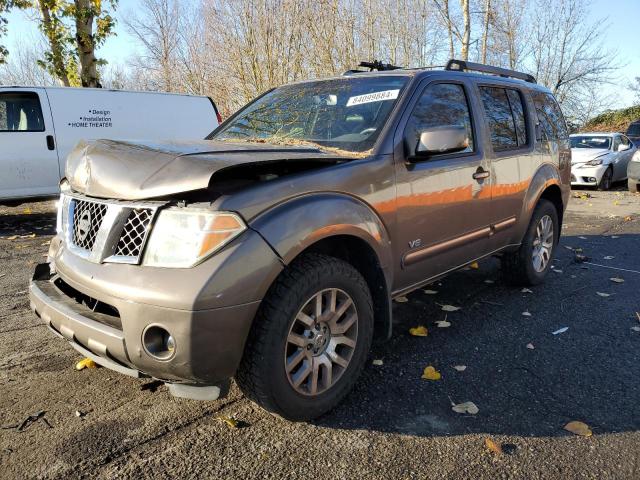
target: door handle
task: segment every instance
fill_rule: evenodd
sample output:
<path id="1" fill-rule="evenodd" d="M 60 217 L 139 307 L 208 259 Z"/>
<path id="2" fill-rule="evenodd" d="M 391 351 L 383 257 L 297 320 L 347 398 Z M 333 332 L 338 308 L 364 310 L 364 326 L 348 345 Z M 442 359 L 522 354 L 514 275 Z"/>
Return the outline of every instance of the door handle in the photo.
<path id="1" fill-rule="evenodd" d="M 477 171 L 472 175 L 475 180 L 481 180 L 489 177 L 491 172 L 483 170 L 480 169 Z"/>
<path id="2" fill-rule="evenodd" d="M 48 150 L 55 150 L 55 144 L 54 137 L 51 135 L 47 135 L 46 137 L 46 141 Z"/>

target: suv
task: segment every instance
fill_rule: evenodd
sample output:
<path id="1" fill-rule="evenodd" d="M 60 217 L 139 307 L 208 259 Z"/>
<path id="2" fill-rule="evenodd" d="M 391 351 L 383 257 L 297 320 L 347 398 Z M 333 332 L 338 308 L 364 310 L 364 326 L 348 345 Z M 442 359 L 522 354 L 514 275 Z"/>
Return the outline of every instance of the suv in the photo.
<path id="1" fill-rule="evenodd" d="M 48 326 L 81 353 L 101 365 L 135 377 L 148 376 L 164 381 L 174 396 L 210 400 L 225 394 L 232 376 L 245 394 L 268 410 L 292 420 L 312 419 L 331 409 L 350 391 L 364 366 L 373 339 L 391 336 L 391 300 L 484 257 L 499 254 L 507 281 L 528 285 L 541 283 L 550 269 L 570 192 L 570 152 L 567 128 L 553 95 L 526 74 L 451 59 L 446 68 L 406 70 L 376 63 L 377 71 L 351 71 L 340 77 L 291 84 L 269 91 L 244 107 L 209 135 L 208 141 L 140 144 L 103 140 L 80 144 L 68 157 L 58 215 L 58 235 L 52 240 L 47 263 L 37 266 L 30 288 L 31 308 Z"/>

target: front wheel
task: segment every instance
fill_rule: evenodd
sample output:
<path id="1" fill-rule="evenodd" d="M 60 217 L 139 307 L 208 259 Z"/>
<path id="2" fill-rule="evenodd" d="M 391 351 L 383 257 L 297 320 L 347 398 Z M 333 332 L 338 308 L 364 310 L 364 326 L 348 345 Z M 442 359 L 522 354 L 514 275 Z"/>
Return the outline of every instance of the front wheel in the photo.
<path id="1" fill-rule="evenodd" d="M 502 267 L 504 276 L 509 283 L 517 285 L 535 285 L 541 283 L 549 272 L 560 233 L 558 215 L 554 204 L 547 200 L 541 199 L 535 209 L 520 247 L 518 251 L 505 254 L 502 259 Z"/>
<path id="2" fill-rule="evenodd" d="M 339 259 L 325 255 L 309 254 L 297 260 L 281 274 L 264 299 L 249 336 L 242 362 L 235 379 L 245 395 L 269 411 L 291 420 L 308 420 L 318 417 L 338 404 L 351 389 L 365 365 L 373 334 L 373 311 L 371 295 L 365 280 L 353 266 Z"/>
<path id="3" fill-rule="evenodd" d="M 613 172 L 612 168 L 608 167 L 606 171 L 604 172 L 599 184 L 598 183 L 597 189 L 601 191 L 606 191 L 610 189 L 612 184 Z"/>

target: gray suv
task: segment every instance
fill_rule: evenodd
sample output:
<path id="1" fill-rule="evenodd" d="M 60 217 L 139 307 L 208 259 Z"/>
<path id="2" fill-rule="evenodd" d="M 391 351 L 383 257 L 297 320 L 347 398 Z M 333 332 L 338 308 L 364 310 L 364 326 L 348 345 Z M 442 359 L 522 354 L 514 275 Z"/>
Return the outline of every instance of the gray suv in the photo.
<path id="1" fill-rule="evenodd" d="M 225 394 L 232 376 L 246 395 L 271 412 L 293 420 L 313 419 L 332 408 L 350 391 L 363 368 L 373 339 L 391 336 L 391 299 L 405 294 L 483 257 L 500 256 L 506 281 L 528 285 L 541 283 L 550 270 L 570 192 L 570 152 L 567 129 L 561 112 L 551 93 L 526 74 L 452 59 L 444 69 L 403 69 L 376 63 L 371 71 L 351 71 L 340 77 L 290 84 L 267 92 L 236 113 L 201 142 L 137 144 L 104 140 L 79 144 L 67 159 L 58 215 L 58 233 L 51 243 L 48 262 L 37 266 L 30 288 L 31 309 L 57 334 L 82 354 L 103 366 L 134 377 L 151 377 L 165 381 L 172 395 L 209 401 Z"/>

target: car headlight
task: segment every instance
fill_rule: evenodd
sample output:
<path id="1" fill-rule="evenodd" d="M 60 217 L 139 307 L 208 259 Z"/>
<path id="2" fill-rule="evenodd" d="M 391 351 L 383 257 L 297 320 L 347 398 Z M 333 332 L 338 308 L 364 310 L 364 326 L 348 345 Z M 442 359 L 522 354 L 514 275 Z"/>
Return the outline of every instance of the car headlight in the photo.
<path id="1" fill-rule="evenodd" d="M 228 212 L 213 212 L 209 210 L 182 208 L 161 210 L 151 232 L 142 264 L 148 266 L 178 268 L 188 268 L 196 265 L 226 245 L 246 229 L 244 222 L 238 215 Z"/>
<path id="2" fill-rule="evenodd" d="M 601 158 L 596 158 L 585 163 L 586 166 L 597 166 L 602 164 L 603 163 L 603 159 Z"/>

